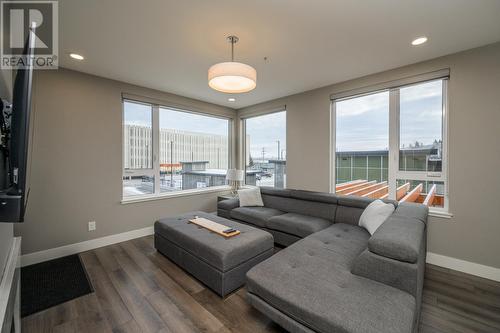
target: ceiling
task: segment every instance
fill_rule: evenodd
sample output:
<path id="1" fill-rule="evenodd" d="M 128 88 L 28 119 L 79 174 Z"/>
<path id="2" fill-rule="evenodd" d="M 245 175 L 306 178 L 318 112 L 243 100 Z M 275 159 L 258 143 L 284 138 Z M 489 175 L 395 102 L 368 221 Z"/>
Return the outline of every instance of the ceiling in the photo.
<path id="1" fill-rule="evenodd" d="M 60 66 L 80 71 L 231 107 L 238 108 L 397 67 L 500 41 L 500 0 L 494 0 L 308 0 L 181 0 L 59 0 Z M 214 91 L 207 85 L 207 70 L 212 64 L 230 59 L 230 47 L 224 38 L 232 33 L 241 39 L 235 49 L 235 59 L 255 67 L 257 71 L 257 88 L 251 92 L 232 96 Z M 423 34 L 430 39 L 426 44 L 416 47 L 409 45 L 413 39 Z M 79 62 L 68 57 L 70 51 L 85 55 L 85 61 Z M 229 103 L 228 97 L 235 97 L 237 102 Z"/>

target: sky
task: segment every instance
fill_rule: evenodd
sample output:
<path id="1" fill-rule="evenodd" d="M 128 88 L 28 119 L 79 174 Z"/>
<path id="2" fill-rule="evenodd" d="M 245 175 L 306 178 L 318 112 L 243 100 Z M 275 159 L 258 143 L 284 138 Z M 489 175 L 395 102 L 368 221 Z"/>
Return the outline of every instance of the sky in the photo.
<path id="1" fill-rule="evenodd" d="M 359 97 L 337 102 L 336 107 L 337 116 L 336 121 L 337 132 L 336 143 L 336 151 L 345 151 L 387 150 L 389 145 L 389 92 L 385 91 L 374 94 Z M 442 139 L 442 81 L 433 81 L 426 83 L 407 87 L 400 89 L 400 145 L 407 147 L 417 141 L 426 145 Z"/>
<path id="2" fill-rule="evenodd" d="M 280 147 L 281 155 L 286 159 L 286 111 L 263 115 L 246 119 L 246 135 L 249 136 L 250 142 L 250 154 L 254 160 L 258 160 L 262 159 L 262 149 L 265 149 L 264 159 L 273 159 L 278 157 L 278 139 L 280 142 Z"/>

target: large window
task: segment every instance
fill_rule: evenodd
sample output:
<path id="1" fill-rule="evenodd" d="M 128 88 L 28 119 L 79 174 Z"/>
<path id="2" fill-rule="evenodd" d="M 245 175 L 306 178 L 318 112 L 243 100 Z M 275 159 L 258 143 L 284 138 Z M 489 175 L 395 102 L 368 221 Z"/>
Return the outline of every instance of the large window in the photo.
<path id="1" fill-rule="evenodd" d="M 446 92 L 447 78 L 409 85 L 357 96 L 334 100 L 333 108 L 336 132 L 335 139 L 335 192 L 339 194 L 376 198 L 390 198 L 400 201 L 424 203 L 436 211 L 448 209 L 446 169 Z"/>
<path id="2" fill-rule="evenodd" d="M 186 190 L 195 190 L 210 187 L 226 185 L 226 172 L 229 167 L 229 120 L 156 105 L 141 103 L 125 100 L 123 104 L 124 109 L 123 136 L 123 198 L 130 198 L 144 196 L 151 196 Z"/>
<path id="3" fill-rule="evenodd" d="M 246 177 L 245 181 L 247 185 L 266 186 L 281 188 L 286 188 L 286 111 L 282 111 L 244 119 L 243 122 L 245 161 L 245 169 Z"/>

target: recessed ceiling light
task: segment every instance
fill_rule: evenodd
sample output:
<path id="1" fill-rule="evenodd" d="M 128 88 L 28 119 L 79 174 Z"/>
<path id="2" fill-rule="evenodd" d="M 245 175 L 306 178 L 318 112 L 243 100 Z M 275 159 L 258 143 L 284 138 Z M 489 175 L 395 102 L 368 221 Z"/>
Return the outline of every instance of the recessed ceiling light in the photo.
<path id="1" fill-rule="evenodd" d="M 230 102 L 234 102 L 237 100 L 234 98 L 228 98 L 228 101 Z"/>
<path id="2" fill-rule="evenodd" d="M 84 60 L 84 57 L 82 55 L 74 53 L 70 53 L 70 57 L 76 60 Z"/>
<path id="3" fill-rule="evenodd" d="M 424 36 L 417 38 L 413 40 L 411 44 L 414 46 L 420 45 L 425 43 L 426 41 L 427 43 L 428 38 Z"/>

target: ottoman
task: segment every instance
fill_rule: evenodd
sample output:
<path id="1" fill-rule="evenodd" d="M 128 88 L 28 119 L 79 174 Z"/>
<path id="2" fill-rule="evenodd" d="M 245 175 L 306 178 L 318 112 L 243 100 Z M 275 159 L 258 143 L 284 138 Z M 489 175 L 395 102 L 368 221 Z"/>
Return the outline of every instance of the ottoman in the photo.
<path id="1" fill-rule="evenodd" d="M 154 238 L 155 248 L 161 253 L 198 279 L 218 294 L 223 297 L 245 284 L 247 271 L 257 264 L 270 257 L 274 251 L 274 241 L 272 235 L 265 231 L 204 212 L 192 212 L 175 217 L 160 219 L 154 225 Z M 202 217 L 238 230 L 240 234 L 229 239 L 188 222 L 196 216 Z"/>

